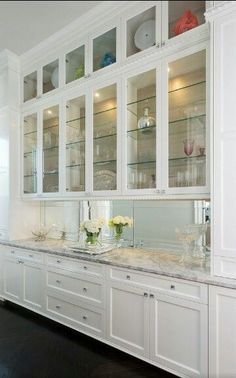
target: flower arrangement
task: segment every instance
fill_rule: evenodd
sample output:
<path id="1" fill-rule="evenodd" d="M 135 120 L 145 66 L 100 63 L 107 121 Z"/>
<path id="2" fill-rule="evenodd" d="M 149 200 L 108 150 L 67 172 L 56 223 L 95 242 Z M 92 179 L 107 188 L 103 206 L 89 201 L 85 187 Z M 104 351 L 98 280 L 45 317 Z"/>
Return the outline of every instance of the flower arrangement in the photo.
<path id="1" fill-rule="evenodd" d="M 103 217 L 102 217 L 95 219 L 87 220 L 82 223 L 80 227 L 80 230 L 86 233 L 87 238 L 86 239 L 86 243 L 90 245 L 94 245 L 99 244 L 98 238 L 101 231 L 102 226 L 105 224 L 105 221 Z"/>
<path id="2" fill-rule="evenodd" d="M 132 227 L 133 225 L 133 219 L 126 216 L 124 217 L 119 215 L 109 220 L 109 225 L 111 228 L 115 228 L 115 233 L 116 231 L 115 237 L 118 242 L 121 238 L 123 232 L 123 228 L 129 226 L 127 227 Z"/>

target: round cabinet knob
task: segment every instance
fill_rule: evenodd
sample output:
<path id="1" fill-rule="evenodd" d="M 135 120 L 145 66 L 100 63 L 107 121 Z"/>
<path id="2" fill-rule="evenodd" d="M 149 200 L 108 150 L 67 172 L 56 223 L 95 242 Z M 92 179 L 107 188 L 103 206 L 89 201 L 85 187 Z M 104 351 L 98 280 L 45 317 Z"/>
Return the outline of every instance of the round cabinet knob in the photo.
<path id="1" fill-rule="evenodd" d="M 60 284 L 62 282 L 60 280 L 56 280 L 56 283 Z"/>
<path id="2" fill-rule="evenodd" d="M 56 305 L 56 308 L 59 309 L 62 307 L 60 305 Z"/>
<path id="3" fill-rule="evenodd" d="M 130 275 L 127 275 L 126 278 L 128 280 L 132 279 L 131 278 Z"/>
<path id="4" fill-rule="evenodd" d="M 82 267 L 85 269 L 83 270 L 87 270 L 87 266 Z"/>
<path id="5" fill-rule="evenodd" d="M 154 294 L 150 294 L 150 298 L 154 299 L 152 298 L 154 298 Z"/>
<path id="6" fill-rule="evenodd" d="M 175 285 L 171 284 L 170 288 L 172 289 L 170 290 L 175 290 Z"/>
<path id="7" fill-rule="evenodd" d="M 148 297 L 148 293 L 145 292 L 144 295 L 144 297 Z"/>
<path id="8" fill-rule="evenodd" d="M 61 263 L 61 260 L 57 260 L 57 263 Z"/>
<path id="9" fill-rule="evenodd" d="M 83 318 L 83 320 L 87 320 L 87 316 L 84 315 Z"/>
<path id="10" fill-rule="evenodd" d="M 87 288 L 84 287 L 83 290 L 85 292 L 87 292 Z"/>

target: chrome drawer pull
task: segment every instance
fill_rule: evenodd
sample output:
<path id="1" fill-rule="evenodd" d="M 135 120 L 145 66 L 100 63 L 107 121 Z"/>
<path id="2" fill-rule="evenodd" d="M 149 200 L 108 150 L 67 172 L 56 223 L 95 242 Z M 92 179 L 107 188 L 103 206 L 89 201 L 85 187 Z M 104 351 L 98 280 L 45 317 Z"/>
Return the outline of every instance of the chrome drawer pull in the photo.
<path id="1" fill-rule="evenodd" d="M 172 284 L 170 287 L 172 290 L 175 290 L 175 285 Z"/>
<path id="2" fill-rule="evenodd" d="M 128 275 L 127 274 L 126 279 L 130 280 L 132 278 Z"/>
<path id="3" fill-rule="evenodd" d="M 56 280 L 56 283 L 60 284 L 62 282 L 60 280 Z"/>
<path id="4" fill-rule="evenodd" d="M 87 320 L 87 316 L 84 315 L 83 318 L 85 320 Z"/>
<path id="5" fill-rule="evenodd" d="M 87 292 L 87 288 L 85 286 L 83 289 L 84 292 Z"/>
<path id="6" fill-rule="evenodd" d="M 60 305 L 56 305 L 56 308 L 59 309 L 62 307 Z"/>

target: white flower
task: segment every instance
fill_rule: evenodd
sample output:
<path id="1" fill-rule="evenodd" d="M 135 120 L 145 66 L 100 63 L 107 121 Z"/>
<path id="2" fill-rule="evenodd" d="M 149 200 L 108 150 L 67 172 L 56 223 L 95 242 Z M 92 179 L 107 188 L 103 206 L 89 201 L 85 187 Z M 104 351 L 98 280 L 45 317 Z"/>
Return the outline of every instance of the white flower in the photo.
<path id="1" fill-rule="evenodd" d="M 110 218 L 109 225 L 111 227 L 115 227 L 117 225 L 127 226 L 131 227 L 133 224 L 133 219 L 126 216 L 124 217 L 119 215 L 115 217 L 111 219 Z"/>
<path id="2" fill-rule="evenodd" d="M 105 219 L 103 218 L 99 218 L 97 219 L 87 220 L 81 223 L 80 230 L 83 231 L 91 233 L 99 233 L 102 227 L 105 223 Z"/>

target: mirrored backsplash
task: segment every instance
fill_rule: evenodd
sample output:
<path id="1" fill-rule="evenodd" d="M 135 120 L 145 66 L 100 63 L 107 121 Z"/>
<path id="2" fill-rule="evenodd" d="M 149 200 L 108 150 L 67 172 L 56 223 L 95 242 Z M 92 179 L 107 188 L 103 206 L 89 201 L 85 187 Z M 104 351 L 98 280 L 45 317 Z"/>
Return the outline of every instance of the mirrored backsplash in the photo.
<path id="1" fill-rule="evenodd" d="M 181 250 L 183 241 L 180 236 L 194 225 L 204 225 L 204 233 L 200 232 L 201 236 L 199 243 L 207 250 L 210 250 L 210 202 L 201 200 L 171 201 L 139 200 L 110 200 L 108 201 L 50 201 L 41 203 L 41 216 L 40 223 L 45 225 L 50 230 L 49 237 L 58 239 L 63 238 L 67 240 L 78 240 L 81 236 L 79 229 L 80 225 L 84 220 L 96 218 L 101 216 L 105 218 L 106 224 L 102 230 L 102 240 L 107 240 L 112 239 L 114 231 L 108 226 L 108 221 L 113 217 L 119 215 L 133 217 L 134 223 L 132 228 L 125 227 L 123 234 L 123 246 L 130 246 L 146 248 L 162 248 L 172 250 Z"/>

